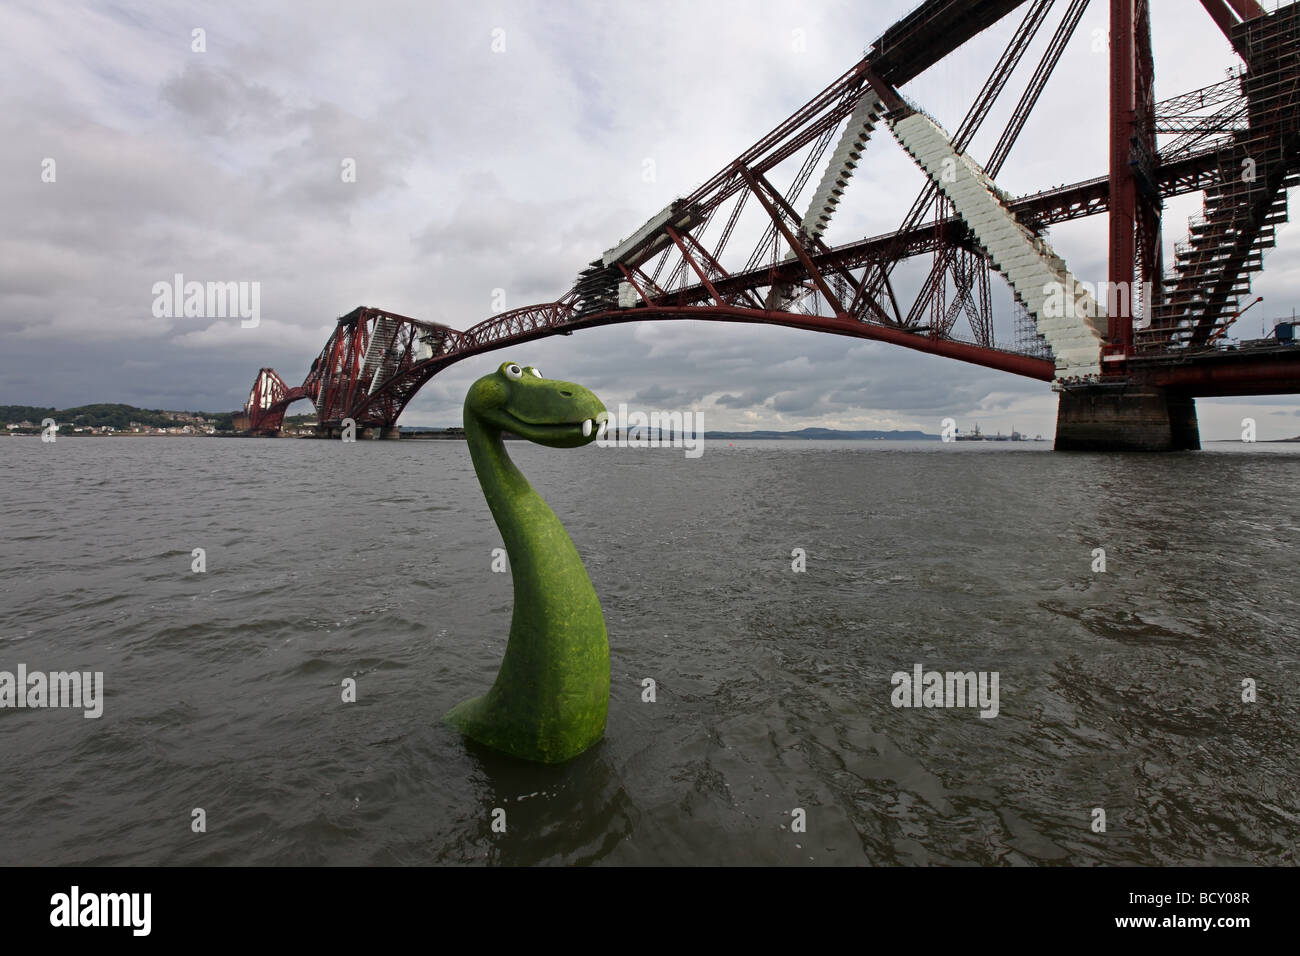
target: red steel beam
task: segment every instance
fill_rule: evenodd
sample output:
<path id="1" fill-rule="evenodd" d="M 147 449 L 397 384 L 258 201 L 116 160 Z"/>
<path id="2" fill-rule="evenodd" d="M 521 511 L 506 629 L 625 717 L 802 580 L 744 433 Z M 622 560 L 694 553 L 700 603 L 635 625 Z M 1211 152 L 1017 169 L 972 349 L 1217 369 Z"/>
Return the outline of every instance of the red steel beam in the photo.
<path id="1" fill-rule="evenodd" d="M 1252 19 L 1266 15 L 1267 11 L 1255 0 L 1227 0 L 1232 8 L 1243 21 Z"/>
<path id="2" fill-rule="evenodd" d="M 928 335 L 844 318 L 729 307 L 703 307 L 668 310 L 634 309 L 588 317 L 566 324 L 566 328 L 588 327 L 649 319 L 690 319 L 779 325 L 784 327 L 842 335 L 884 342 L 927 353 L 1047 382 L 1055 380 L 1056 370 L 1052 361 L 1012 352 L 1006 352 L 952 340 L 934 339 Z"/>
<path id="3" fill-rule="evenodd" d="M 1224 0 L 1201 0 L 1201 4 L 1225 36 L 1231 40 L 1233 27 L 1238 23 L 1237 19 Z"/>
<path id="4" fill-rule="evenodd" d="M 725 305 L 724 301 L 717 291 L 707 274 L 698 264 L 690 253 L 680 234 L 670 225 L 665 228 L 667 233 L 679 249 L 683 257 L 709 291 L 712 297 L 718 305 Z"/>
<path id="5" fill-rule="evenodd" d="M 1264 355 L 1253 354 L 1249 351 L 1216 353 L 1193 360 L 1134 369 L 1135 377 L 1150 384 L 1166 387 L 1196 397 L 1243 396 L 1249 395 L 1300 394 L 1300 348 L 1293 347 Z"/>
<path id="6" fill-rule="evenodd" d="M 1110 0 L 1110 133 L 1109 194 L 1109 277 L 1111 293 L 1108 305 L 1108 351 L 1126 356 L 1132 352 L 1132 327 L 1131 296 L 1125 293 L 1133 287 L 1135 255 L 1135 230 L 1137 218 L 1137 186 L 1129 161 L 1136 116 L 1136 43 L 1137 11 L 1136 0 Z"/>
<path id="7" fill-rule="evenodd" d="M 791 250 L 794 252 L 825 299 L 836 311 L 839 316 L 846 314 L 843 306 L 812 261 L 802 244 L 794 235 L 786 224 L 784 219 L 765 195 L 765 191 L 750 171 L 742 165 L 740 172 L 766 211 L 782 234 Z"/>
<path id="8" fill-rule="evenodd" d="M 391 390 L 403 386 L 406 401 L 438 372 L 455 363 L 472 356 L 558 334 L 567 334 L 578 330 L 646 320 L 701 320 L 773 325 L 884 342 L 918 351 L 1050 383 L 1057 376 L 1053 361 L 921 334 L 849 319 L 727 306 L 704 306 L 619 309 L 569 319 L 563 311 L 541 306 L 522 309 L 491 321 L 523 329 L 510 335 L 477 338 L 455 353 L 430 358 L 391 380 L 347 412 L 361 425 L 372 423 L 371 407 L 380 404 Z M 525 313 L 536 318 L 532 328 L 523 328 Z"/>
<path id="9" fill-rule="evenodd" d="M 1141 289 L 1152 289 L 1151 301 L 1143 301 L 1145 317 L 1150 318 L 1157 302 L 1162 299 L 1164 271 L 1162 222 L 1163 204 L 1152 193 L 1158 193 L 1159 187 L 1155 164 L 1158 160 L 1158 146 L 1155 128 L 1155 88 L 1149 0 L 1137 0 L 1135 27 L 1135 125 L 1133 136 L 1141 157 L 1141 176 L 1147 188 L 1138 188 L 1136 219 L 1137 277 L 1142 284 Z M 1125 297 L 1131 312 L 1138 296 L 1130 294 Z M 1130 328 L 1130 352 L 1133 335 Z"/>
<path id="10" fill-rule="evenodd" d="M 1234 35 L 1234 29 L 1239 23 L 1238 15 L 1239 11 L 1234 11 L 1225 0 L 1201 0 L 1202 5 L 1228 40 L 1238 54 L 1243 60 L 1247 59 L 1247 49 Z M 1242 19 L 1252 19 L 1256 16 L 1264 15 L 1265 11 L 1261 8 Z"/>

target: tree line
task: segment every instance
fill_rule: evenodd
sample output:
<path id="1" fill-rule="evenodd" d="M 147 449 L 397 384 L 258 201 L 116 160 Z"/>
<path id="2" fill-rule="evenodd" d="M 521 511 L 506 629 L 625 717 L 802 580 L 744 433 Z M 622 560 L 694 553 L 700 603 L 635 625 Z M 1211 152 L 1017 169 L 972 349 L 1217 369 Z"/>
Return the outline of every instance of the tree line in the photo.
<path id="1" fill-rule="evenodd" d="M 185 423 L 173 417 L 177 412 L 143 409 L 124 404 L 101 403 L 62 409 L 47 407 L 12 405 L 0 405 L 0 423 L 7 424 L 29 421 L 38 426 L 43 418 L 52 418 L 61 426 L 101 427 L 108 426 L 121 430 L 129 429 L 132 422 L 149 427 L 172 427 Z M 194 412 L 186 411 L 181 413 L 211 419 L 217 431 L 233 430 L 233 412 Z"/>

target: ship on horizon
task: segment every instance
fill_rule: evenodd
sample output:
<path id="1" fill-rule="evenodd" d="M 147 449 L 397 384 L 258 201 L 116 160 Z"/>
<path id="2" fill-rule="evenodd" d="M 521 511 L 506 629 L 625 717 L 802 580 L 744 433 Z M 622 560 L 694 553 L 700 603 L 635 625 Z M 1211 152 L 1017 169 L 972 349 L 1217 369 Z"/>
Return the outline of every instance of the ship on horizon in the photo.
<path id="1" fill-rule="evenodd" d="M 971 433 L 963 435 L 959 433 L 954 436 L 956 441 L 1033 441 L 1042 440 L 1041 436 L 1031 439 L 1021 434 L 1013 428 L 1010 435 L 1003 436 L 1000 431 L 994 436 L 989 436 L 981 433 L 978 422 Z"/>

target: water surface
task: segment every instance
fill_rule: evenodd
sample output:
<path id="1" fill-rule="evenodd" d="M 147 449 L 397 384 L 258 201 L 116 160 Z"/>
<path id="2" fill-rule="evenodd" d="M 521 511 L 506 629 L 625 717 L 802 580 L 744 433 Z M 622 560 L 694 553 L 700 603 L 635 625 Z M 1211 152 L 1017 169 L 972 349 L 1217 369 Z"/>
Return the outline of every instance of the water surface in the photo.
<path id="1" fill-rule="evenodd" d="M 491 572 L 491 550 L 501 545 L 462 443 L 180 439 L 0 439 L 6 503 L 0 559 L 0 670 L 103 670 L 108 691 L 100 720 L 69 710 L 0 709 L 0 864 L 1260 864 L 1299 863 L 1300 633 L 1295 592 L 1300 523 L 1298 447 L 1228 445 L 1177 455 L 1051 454 L 1048 444 L 712 441 L 697 460 L 672 449 L 548 449 L 511 442 L 509 451 L 569 528 L 603 602 L 612 649 L 612 692 L 606 741 L 563 768 L 531 767 L 469 745 L 439 721 L 445 710 L 491 685 L 510 625 L 510 577 Z M 926 669 L 999 673 L 999 712 L 893 707 L 891 674 Z M 193 548 L 206 549 L 206 573 L 191 572 Z M 341 701 L 344 678 L 357 681 L 357 703 Z M 1241 702 L 1245 678 L 1257 681 L 1258 702 Z M 193 809 L 206 811 L 207 833 L 191 832 Z M 505 809 L 506 833 L 492 832 L 492 809 Z M 805 810 L 807 832 L 792 832 L 793 809 Z M 1106 810 L 1106 832 L 1092 832 L 1095 807 Z M 1105 548 L 1106 573 L 1093 573 L 1094 549 Z M 806 551 L 806 573 L 791 570 L 795 548 Z M 656 702 L 642 701 L 644 678 L 656 681 Z"/>

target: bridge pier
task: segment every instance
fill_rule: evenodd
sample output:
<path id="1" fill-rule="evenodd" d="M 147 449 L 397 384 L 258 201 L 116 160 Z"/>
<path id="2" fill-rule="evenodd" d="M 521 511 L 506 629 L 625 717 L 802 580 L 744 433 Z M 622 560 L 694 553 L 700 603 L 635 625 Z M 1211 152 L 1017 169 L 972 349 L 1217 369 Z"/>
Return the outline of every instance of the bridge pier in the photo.
<path id="1" fill-rule="evenodd" d="M 354 433 L 354 438 L 359 441 L 372 440 L 400 440 L 400 426 L 394 425 L 392 426 L 370 426 L 358 427 Z M 325 439 L 338 440 L 343 436 L 343 430 L 338 426 L 333 424 L 317 425 L 315 432 L 315 437 Z"/>
<path id="2" fill-rule="evenodd" d="M 391 426 L 366 426 L 357 429 L 356 436 L 357 440 L 400 440 L 400 426 L 393 425 Z"/>
<path id="3" fill-rule="evenodd" d="M 1201 449 L 1194 397 L 1160 387 L 1129 383 L 1064 386 L 1060 392 L 1055 447 L 1056 451 L 1172 451 Z"/>

